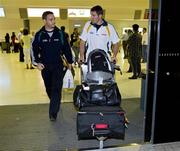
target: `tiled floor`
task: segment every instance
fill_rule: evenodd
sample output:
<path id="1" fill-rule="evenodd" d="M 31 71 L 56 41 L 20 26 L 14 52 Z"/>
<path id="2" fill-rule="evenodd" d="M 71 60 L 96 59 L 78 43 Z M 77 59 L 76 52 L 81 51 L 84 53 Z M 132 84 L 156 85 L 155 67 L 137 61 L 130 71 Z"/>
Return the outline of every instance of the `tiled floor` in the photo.
<path id="1" fill-rule="evenodd" d="M 48 101 L 43 82 L 40 72 L 36 69 L 32 70 L 28 70 L 25 68 L 25 64 L 21 62 L 19 62 L 19 53 L 12 53 L 8 54 L 4 52 L 5 53 L 0 53 L 0 105 L 5 105 L 26 104 L 30 104 L 47 103 Z M 138 98 L 140 97 L 141 85 L 141 79 L 133 80 L 129 80 L 128 77 L 131 76 L 131 73 L 125 73 L 128 69 L 127 58 L 126 60 L 122 59 L 123 54 L 118 53 L 118 64 L 120 64 L 122 69 L 123 75 L 122 74 L 121 76 L 119 72 L 116 73 L 115 77 L 119 87 L 122 97 L 123 98 Z M 71 102 L 72 100 L 71 93 L 72 95 L 73 90 L 63 90 L 63 96 L 62 101 L 67 102 Z M 75 84 L 78 84 L 80 80 L 80 75 L 79 68 L 75 68 L 76 73 L 75 80 Z M 142 64 L 142 67 L 145 68 L 145 64 Z"/>
<path id="2" fill-rule="evenodd" d="M 147 144 L 140 145 L 138 144 L 131 144 L 128 146 L 114 148 L 104 149 L 92 150 L 95 151 L 180 151 L 180 142 L 172 142 L 172 143 L 156 144 L 157 145 Z"/>
<path id="3" fill-rule="evenodd" d="M 49 102 L 47 96 L 45 92 L 43 81 L 41 77 L 40 73 L 37 69 L 31 70 L 27 70 L 24 63 L 19 62 L 19 53 L 12 53 L 8 54 L 4 53 L 0 53 L 0 106 L 6 105 L 29 104 L 36 104 L 47 103 Z M 126 73 L 128 67 L 127 60 L 123 60 L 123 54 L 119 53 L 118 56 L 118 64 L 120 64 L 122 69 L 123 75 L 121 75 L 117 72 L 115 76 L 117 82 L 123 99 L 130 98 L 139 98 L 141 95 L 141 79 L 133 80 L 129 80 L 128 77 L 131 76 L 131 73 Z M 172 143 L 155 145 L 148 144 L 140 145 L 134 145 L 117 148 L 105 149 L 102 150 L 109 151 L 180 151 L 180 142 L 176 142 Z M 72 94 L 73 90 L 63 90 L 62 102 L 72 102 Z M 79 83 L 80 76 L 79 69 L 75 67 L 76 73 L 75 80 L 75 84 Z M 145 64 L 142 64 L 142 69 L 145 70 Z"/>
<path id="4" fill-rule="evenodd" d="M 74 109 L 74 105 L 71 103 L 64 103 L 61 105 L 61 109 L 58 115 L 56 122 L 49 121 L 48 114 L 48 109 L 49 105 L 47 104 L 19 105 L 14 105 L 0 106 L 0 151 L 53 151 L 79 149 L 83 150 L 92 149 L 98 149 L 99 143 L 96 139 L 86 140 L 78 140 L 76 126 L 77 111 Z M 136 142 L 137 143 L 143 143 L 143 134 L 142 130 L 143 124 L 143 112 L 139 108 L 139 99 L 127 99 L 122 101 L 122 105 L 123 109 L 127 111 L 127 109 L 131 111 L 127 113 L 128 118 L 131 122 L 128 129 L 126 129 L 125 138 L 124 140 L 120 139 L 107 139 L 104 143 L 104 147 L 121 146 Z"/>

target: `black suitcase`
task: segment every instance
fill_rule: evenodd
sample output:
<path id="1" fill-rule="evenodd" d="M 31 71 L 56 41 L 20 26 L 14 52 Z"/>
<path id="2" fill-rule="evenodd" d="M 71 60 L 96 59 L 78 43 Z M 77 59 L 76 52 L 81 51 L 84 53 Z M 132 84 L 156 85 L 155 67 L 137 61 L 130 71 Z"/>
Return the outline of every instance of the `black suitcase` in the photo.
<path id="1" fill-rule="evenodd" d="M 77 132 L 78 138 L 79 140 L 86 139 L 94 139 L 98 137 L 102 137 L 120 139 L 124 139 L 125 135 L 125 120 L 124 111 L 119 107 L 91 107 L 81 110 L 77 115 Z"/>

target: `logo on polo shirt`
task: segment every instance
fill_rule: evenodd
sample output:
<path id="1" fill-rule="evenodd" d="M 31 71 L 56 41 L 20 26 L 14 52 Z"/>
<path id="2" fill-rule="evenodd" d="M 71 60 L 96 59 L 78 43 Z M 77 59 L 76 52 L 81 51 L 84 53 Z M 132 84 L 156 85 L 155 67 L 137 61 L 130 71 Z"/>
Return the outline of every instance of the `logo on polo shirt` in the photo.
<path id="1" fill-rule="evenodd" d="M 107 36 L 107 34 L 105 33 L 100 34 L 103 36 Z"/>

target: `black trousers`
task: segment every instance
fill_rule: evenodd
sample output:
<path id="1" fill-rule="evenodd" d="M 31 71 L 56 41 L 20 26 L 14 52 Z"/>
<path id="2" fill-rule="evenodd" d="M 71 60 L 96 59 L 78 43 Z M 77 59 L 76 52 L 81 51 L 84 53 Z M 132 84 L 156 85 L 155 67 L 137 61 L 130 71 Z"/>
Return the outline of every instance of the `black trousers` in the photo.
<path id="1" fill-rule="evenodd" d="M 127 57 L 128 56 L 127 51 L 127 41 L 122 41 L 123 50 L 124 52 L 124 56 Z"/>
<path id="2" fill-rule="evenodd" d="M 140 75 L 141 71 L 141 57 L 131 57 L 131 65 L 133 73 L 133 76 L 137 76 L 136 77 Z"/>
<path id="3" fill-rule="evenodd" d="M 19 60 L 20 62 L 24 62 L 24 55 L 23 48 L 21 44 L 19 44 Z"/>
<path id="4" fill-rule="evenodd" d="M 47 94 L 50 100 L 49 111 L 49 116 L 54 115 L 52 116 L 56 117 L 58 112 L 59 112 L 60 108 L 61 100 L 61 95 L 63 80 L 64 74 L 63 70 L 63 66 L 57 65 L 45 65 L 45 67 L 42 71 L 41 73 L 43 78 Z"/>

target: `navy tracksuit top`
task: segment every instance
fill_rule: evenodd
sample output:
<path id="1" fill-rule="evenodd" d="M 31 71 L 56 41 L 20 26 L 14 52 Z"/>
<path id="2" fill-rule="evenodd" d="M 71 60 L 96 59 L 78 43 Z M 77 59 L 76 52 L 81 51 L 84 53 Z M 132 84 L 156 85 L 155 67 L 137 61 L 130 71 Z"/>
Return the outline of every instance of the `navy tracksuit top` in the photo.
<path id="1" fill-rule="evenodd" d="M 60 28 L 55 27 L 53 33 L 51 37 L 49 36 L 47 30 L 46 32 L 44 25 L 36 34 L 34 39 L 32 43 L 32 53 L 33 63 L 41 63 L 45 65 L 50 65 L 48 64 L 55 65 L 62 65 L 61 55 L 65 55 L 66 58 L 69 64 L 73 63 L 71 49 L 69 44 L 65 36 L 64 32 L 59 29 Z"/>

